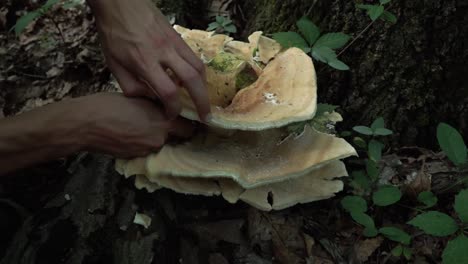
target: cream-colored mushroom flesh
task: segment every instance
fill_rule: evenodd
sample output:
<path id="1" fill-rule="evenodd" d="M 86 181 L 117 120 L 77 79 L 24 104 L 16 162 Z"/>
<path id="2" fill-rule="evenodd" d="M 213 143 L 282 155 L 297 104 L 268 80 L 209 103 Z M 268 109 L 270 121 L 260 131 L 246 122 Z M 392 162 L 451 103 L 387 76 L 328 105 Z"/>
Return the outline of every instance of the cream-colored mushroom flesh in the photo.
<path id="1" fill-rule="evenodd" d="M 279 210 L 301 203 L 306 203 L 329 198 L 343 189 L 343 181 L 334 179 L 338 177 L 348 176 L 347 172 L 343 162 L 339 161 L 334 161 L 325 166 L 310 172 L 303 176 L 251 189 L 245 190 L 239 197 L 239 199 L 261 210 L 269 211 L 270 209 Z"/>
<path id="2" fill-rule="evenodd" d="M 226 107 L 212 103 L 212 118 L 209 122 L 210 125 L 228 129 L 251 130 L 262 130 L 273 128 L 281 127 L 290 123 L 312 119 L 316 110 L 316 80 L 314 67 L 310 58 L 302 50 L 295 48 L 291 48 L 276 56 L 275 59 L 268 64 L 255 82 L 249 86 L 240 90 L 234 96 L 230 105 Z M 192 103 L 188 104 L 189 100 L 185 99 L 183 107 L 182 116 L 194 120 L 198 120 L 198 116 Z M 209 91 L 214 90 L 223 90 L 219 86 L 225 83 L 217 82 L 218 87 L 207 87 Z"/>
<path id="3" fill-rule="evenodd" d="M 222 135 L 211 133 L 202 134 L 187 143 L 174 146 L 168 145 L 164 146 L 158 154 L 151 155 L 147 161 L 147 175 L 151 181 L 161 175 L 188 177 L 220 177 L 229 178 L 235 181 L 245 188 L 250 188 L 296 177 L 332 161 L 356 154 L 355 149 L 343 139 L 317 132 L 307 126 L 303 133 L 296 137 L 289 136 L 286 140 L 283 131 L 278 129 L 254 132 L 239 131 L 229 137 Z"/>
<path id="4" fill-rule="evenodd" d="M 249 37 L 249 43 L 229 40 L 225 35 L 215 35 L 211 32 L 184 29 L 177 27 L 178 31 L 194 52 L 202 58 L 206 58 L 207 88 L 211 103 L 212 119 L 208 121 L 209 125 L 227 129 L 252 130 L 262 130 L 280 127 L 295 122 L 307 120 L 313 118 L 316 110 L 317 93 L 315 68 L 310 57 L 298 48 L 292 48 L 280 53 L 281 46 L 274 40 L 261 36 L 261 32 L 256 32 Z M 194 104 L 186 90 L 182 88 L 182 116 L 192 120 L 199 120 Z M 249 81 L 243 83 L 251 85 L 234 85 L 240 79 Z M 257 64 L 257 60 L 264 63 L 269 63 L 263 69 Z M 248 68 L 243 72 L 229 66 L 233 63 L 241 70 Z M 256 74 L 256 78 L 252 78 L 252 71 Z M 206 48 L 199 48 L 206 44 Z M 216 65 L 223 65 L 223 67 L 216 67 Z M 258 58 L 253 57 L 258 53 Z M 250 84 L 253 79 L 257 80 Z"/>
<path id="5" fill-rule="evenodd" d="M 226 200 L 231 203 L 235 203 L 240 200 L 245 202 L 261 210 L 267 211 L 272 210 L 280 210 L 301 203 L 306 203 L 318 200 L 330 198 L 343 189 L 343 183 L 335 178 L 348 176 L 344 164 L 340 161 L 334 161 L 322 167 L 295 178 L 247 189 L 243 188 L 233 180 L 215 177 L 211 178 L 161 176 L 152 179 L 158 183 L 151 182 L 143 175 L 137 175 L 135 182 L 136 188 L 141 189 L 146 188 L 150 193 L 163 187 L 168 188 L 180 193 L 186 194 L 210 196 L 221 195 Z"/>

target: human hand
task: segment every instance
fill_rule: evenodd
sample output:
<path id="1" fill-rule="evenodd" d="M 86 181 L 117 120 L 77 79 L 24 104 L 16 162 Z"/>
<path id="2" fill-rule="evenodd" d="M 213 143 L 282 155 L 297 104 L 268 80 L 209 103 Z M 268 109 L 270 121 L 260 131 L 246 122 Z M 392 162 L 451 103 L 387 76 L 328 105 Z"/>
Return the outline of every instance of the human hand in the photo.
<path id="1" fill-rule="evenodd" d="M 75 99 L 79 101 L 80 109 L 87 109 L 77 115 L 79 119 L 78 123 L 85 128 L 84 136 L 86 143 L 86 149 L 110 154 L 119 158 L 131 158 L 145 156 L 160 149 L 164 144 L 169 135 L 186 138 L 192 134 L 193 128 L 190 122 L 181 118 L 170 120 L 166 118 L 161 110 L 155 103 L 147 99 L 135 98 L 129 98 L 117 93 L 102 93 Z"/>
<path id="2" fill-rule="evenodd" d="M 169 118 L 175 118 L 181 110 L 178 87 L 168 75 L 165 69 L 170 69 L 182 83 L 192 98 L 197 108 L 201 120 L 206 120 L 210 110 L 208 94 L 205 87 L 205 68 L 203 63 L 186 44 L 168 22 L 166 18 L 154 5 L 150 0 L 87 0 L 96 16 L 97 27 L 100 33 L 103 50 L 108 66 L 118 81 L 125 95 L 134 97 L 143 96 L 154 99 L 158 96 L 165 106 Z"/>
<path id="3" fill-rule="evenodd" d="M 0 119 L 0 175 L 22 168 L 46 161 L 66 156 L 77 151 L 87 150 L 110 154 L 119 158 L 131 158 L 143 156 L 156 151 L 164 144 L 168 136 L 189 137 L 193 131 L 189 121 L 181 119 L 168 120 L 157 105 L 147 99 L 130 98 L 118 93 L 106 93 L 70 99 L 44 106 L 16 116 Z"/>

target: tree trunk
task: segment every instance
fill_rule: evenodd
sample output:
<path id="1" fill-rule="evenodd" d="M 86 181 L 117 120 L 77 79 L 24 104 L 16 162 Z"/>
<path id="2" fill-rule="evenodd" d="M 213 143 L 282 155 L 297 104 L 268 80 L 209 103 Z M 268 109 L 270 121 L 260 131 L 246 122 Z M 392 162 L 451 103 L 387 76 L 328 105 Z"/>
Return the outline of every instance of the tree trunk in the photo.
<path id="1" fill-rule="evenodd" d="M 394 130 L 393 143 L 403 145 L 415 145 L 436 148 L 435 128 L 439 122 L 447 122 L 460 129 L 465 135 L 468 131 L 468 82 L 466 76 L 468 72 L 468 46 L 468 2 L 459 0 L 421 0 L 411 1 L 393 0 L 388 10 L 396 15 L 399 21 L 393 25 L 377 20 L 340 58 L 351 67 L 351 71 L 339 72 L 317 61 L 319 102 L 339 105 L 345 119 L 344 126 L 348 129 L 355 125 L 369 125 L 376 117 L 383 116 L 389 127 Z M 256 30 L 272 33 L 280 31 L 296 30 L 294 23 L 302 16 L 306 15 L 321 28 L 322 32 L 343 32 L 356 37 L 371 21 L 364 11 L 356 8 L 356 1 L 334 0 L 290 0 L 286 1 L 264 0 L 245 0 L 242 5 L 243 14 L 237 18 L 242 21 L 242 15 L 247 25 L 243 31 L 243 37 Z"/>

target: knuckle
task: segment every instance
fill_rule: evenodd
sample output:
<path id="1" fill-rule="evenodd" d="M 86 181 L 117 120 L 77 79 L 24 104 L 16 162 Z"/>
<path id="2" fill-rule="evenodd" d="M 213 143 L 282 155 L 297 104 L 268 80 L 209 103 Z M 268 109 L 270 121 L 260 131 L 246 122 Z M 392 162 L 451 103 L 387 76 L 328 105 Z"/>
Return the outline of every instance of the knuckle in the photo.
<path id="1" fill-rule="evenodd" d="M 171 40 L 172 39 L 169 35 L 169 37 L 164 37 L 157 34 L 151 37 L 154 47 L 159 48 L 157 49 L 165 48 L 169 46 L 170 46 Z"/>
<path id="2" fill-rule="evenodd" d="M 193 83 L 198 81 L 200 77 L 198 73 L 192 70 L 193 71 L 189 71 L 184 75 L 182 76 L 182 80 L 184 81 L 186 85 L 189 84 Z"/>
<path id="3" fill-rule="evenodd" d="M 160 92 L 160 96 L 165 100 L 171 100 L 177 98 L 178 95 L 176 87 L 172 85 L 171 87 L 165 87 L 167 88 L 161 91 Z"/>

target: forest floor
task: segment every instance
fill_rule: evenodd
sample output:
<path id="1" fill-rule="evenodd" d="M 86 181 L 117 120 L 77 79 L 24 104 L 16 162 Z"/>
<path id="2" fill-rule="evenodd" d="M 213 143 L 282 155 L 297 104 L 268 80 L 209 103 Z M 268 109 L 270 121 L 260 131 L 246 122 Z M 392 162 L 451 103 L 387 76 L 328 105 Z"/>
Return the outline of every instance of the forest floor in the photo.
<path id="1" fill-rule="evenodd" d="M 343 192 L 330 199 L 297 206 L 282 211 L 262 212 L 241 203 L 232 205 L 219 198 L 186 196 L 164 191 L 163 206 L 169 219 L 177 219 L 175 238 L 179 247 L 175 250 L 183 263 L 407 263 L 403 257 L 395 257 L 390 252 L 399 244 L 381 236 L 366 238 L 363 234 L 363 227 L 356 223 L 340 204 L 343 197 L 354 192 L 347 181 Z M 59 8 L 54 10 L 52 14 L 32 22 L 19 37 L 7 32 L 11 25 L 8 8 L 0 5 L 0 117 L 14 115 L 70 97 L 80 96 L 101 91 L 116 90 L 109 71 L 105 67 L 92 17 L 88 10 L 78 8 L 67 10 Z M 421 191 L 432 191 L 438 198 L 438 203 L 430 209 L 443 212 L 456 218 L 453 206 L 454 196 L 460 189 L 457 170 L 442 154 L 425 149 L 404 146 L 400 148 L 388 150 L 380 163 L 379 182 L 399 186 L 403 193 L 402 201 L 387 207 L 370 206 L 368 214 L 372 216 L 377 226 L 392 226 L 401 228 L 411 235 L 412 263 L 440 263 L 443 249 L 453 236 L 438 238 L 426 235 L 414 227 L 406 224 L 422 210 L 416 198 Z M 40 214 L 43 205 L 63 188 L 65 181 L 57 168 L 64 169 L 71 163 L 64 159 L 40 166 L 18 176 L 5 179 L 0 184 L 0 229 L 5 235 L 0 240 L 0 248 L 6 249 L 22 220 L 30 215 Z M 359 159 L 349 159 L 348 163 L 350 168 L 359 164 Z M 139 190 L 140 201 L 152 195 Z M 124 182 L 130 186 L 133 178 Z M 0 249 L 0 260 L 5 252 Z M 43 175 L 34 178 L 29 175 Z"/>

